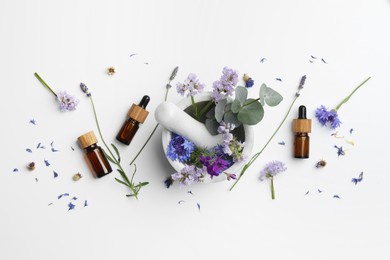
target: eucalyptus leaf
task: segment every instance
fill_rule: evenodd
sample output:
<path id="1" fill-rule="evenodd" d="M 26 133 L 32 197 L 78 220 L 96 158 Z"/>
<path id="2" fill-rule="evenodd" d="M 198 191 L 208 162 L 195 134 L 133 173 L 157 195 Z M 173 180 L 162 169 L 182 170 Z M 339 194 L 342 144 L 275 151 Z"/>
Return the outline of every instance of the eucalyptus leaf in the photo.
<path id="1" fill-rule="evenodd" d="M 215 107 L 212 107 L 206 114 L 206 118 L 210 118 L 208 119 L 214 118 L 215 114 Z"/>
<path id="2" fill-rule="evenodd" d="M 227 101 L 228 100 L 224 99 L 220 101 L 216 104 L 215 111 L 215 117 L 217 121 L 217 122 L 221 122 L 223 118 L 225 110 L 225 108 Z"/>
<path id="3" fill-rule="evenodd" d="M 207 118 L 205 121 L 205 125 L 207 129 L 211 135 L 217 135 L 218 133 L 218 131 L 217 130 L 220 124 L 217 122 L 215 118 Z"/>
<path id="4" fill-rule="evenodd" d="M 235 100 L 236 100 L 240 102 L 241 106 L 245 103 L 246 99 L 247 99 L 248 91 L 245 87 L 241 86 L 237 86 L 235 92 Z"/>
<path id="5" fill-rule="evenodd" d="M 242 105 L 239 100 L 235 99 L 232 103 L 231 107 L 231 111 L 234 113 L 238 113 L 241 108 Z"/>
<path id="6" fill-rule="evenodd" d="M 247 102 L 250 105 L 243 106 L 239 112 L 237 117 L 240 122 L 244 124 L 250 125 L 254 125 L 260 122 L 262 119 L 264 115 L 264 111 L 263 107 L 260 102 L 259 102 L 254 99 L 248 99 Z"/>
<path id="7" fill-rule="evenodd" d="M 225 113 L 224 120 L 225 123 L 231 123 L 235 125 L 237 127 L 241 125 L 241 123 L 237 116 L 238 115 L 232 112 L 233 111 L 229 111 Z"/>
<path id="8" fill-rule="evenodd" d="M 268 87 L 264 84 L 263 84 L 260 89 L 260 102 L 263 106 L 264 104 L 264 100 L 267 105 L 272 107 L 278 105 L 283 99 L 283 97 L 276 91 L 271 88 Z"/>

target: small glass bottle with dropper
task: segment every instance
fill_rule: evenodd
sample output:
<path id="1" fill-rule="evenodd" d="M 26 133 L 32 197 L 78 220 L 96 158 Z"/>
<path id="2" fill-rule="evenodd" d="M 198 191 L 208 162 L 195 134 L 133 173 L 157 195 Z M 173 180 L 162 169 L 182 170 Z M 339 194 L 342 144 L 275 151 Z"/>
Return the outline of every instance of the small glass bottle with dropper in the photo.
<path id="1" fill-rule="evenodd" d="M 294 119 L 293 122 L 293 131 L 295 135 L 294 142 L 294 157 L 304 159 L 309 157 L 310 138 L 308 134 L 309 133 L 311 132 L 311 119 L 307 119 L 306 116 L 306 107 L 302 105 L 299 107 L 298 118 L 299 119 Z"/>
<path id="2" fill-rule="evenodd" d="M 86 158 L 88 159 L 87 162 L 97 178 L 100 178 L 112 172 L 112 169 L 101 147 L 97 145 L 97 139 L 93 131 L 91 131 L 79 137 L 78 136 L 78 141 L 82 149 L 84 149 Z"/>
<path id="3" fill-rule="evenodd" d="M 145 109 L 150 100 L 149 96 L 145 95 L 141 100 L 139 104 L 140 105 L 133 104 L 128 112 L 128 118 L 124 123 L 122 127 L 116 137 L 117 140 L 127 145 L 129 145 L 136 133 L 139 128 L 139 123 L 144 123 L 149 113 L 149 112 Z"/>

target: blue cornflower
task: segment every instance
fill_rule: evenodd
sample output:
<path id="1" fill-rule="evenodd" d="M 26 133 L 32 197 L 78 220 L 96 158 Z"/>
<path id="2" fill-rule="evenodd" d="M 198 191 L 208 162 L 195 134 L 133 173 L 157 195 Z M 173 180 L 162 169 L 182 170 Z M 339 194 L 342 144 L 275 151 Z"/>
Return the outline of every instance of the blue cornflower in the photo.
<path id="1" fill-rule="evenodd" d="M 320 107 L 316 109 L 315 114 L 315 115 L 321 124 L 323 126 L 327 125 L 329 122 L 329 124 L 331 127 L 331 128 L 335 129 L 341 125 L 341 122 L 338 116 L 338 114 L 336 110 L 335 109 L 329 110 L 324 106 L 322 104 Z"/>
<path id="2" fill-rule="evenodd" d="M 275 160 L 267 164 L 265 168 L 261 171 L 260 176 L 260 180 L 262 181 L 266 178 L 272 179 L 271 180 L 271 191 L 272 199 L 275 199 L 275 193 L 274 188 L 273 177 L 282 172 L 286 170 L 285 164 L 283 162 Z"/>
<path id="3" fill-rule="evenodd" d="M 244 74 L 243 78 L 245 83 L 245 87 L 248 88 L 252 87 L 254 84 L 254 80 L 246 74 Z"/>
<path id="4" fill-rule="evenodd" d="M 185 162 L 189 160 L 190 156 L 193 151 L 195 147 L 193 143 L 184 137 L 181 136 L 174 133 L 172 133 L 172 137 L 168 145 L 167 154 L 168 158 L 169 158 L 174 161 L 177 160 L 180 162 Z"/>

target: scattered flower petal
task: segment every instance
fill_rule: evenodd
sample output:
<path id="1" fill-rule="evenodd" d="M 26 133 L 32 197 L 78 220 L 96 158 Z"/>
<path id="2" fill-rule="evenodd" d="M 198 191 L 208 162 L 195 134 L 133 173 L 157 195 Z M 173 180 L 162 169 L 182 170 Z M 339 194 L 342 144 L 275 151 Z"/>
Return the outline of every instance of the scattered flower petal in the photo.
<path id="1" fill-rule="evenodd" d="M 132 54 L 130 54 L 129 57 L 132 57 L 138 54 L 134 53 Z"/>
<path id="2" fill-rule="evenodd" d="M 26 148 L 26 151 L 30 153 L 32 153 L 32 150 L 30 148 Z"/>
<path id="3" fill-rule="evenodd" d="M 168 177 L 164 182 L 166 186 L 166 188 L 170 188 L 171 184 L 172 185 L 174 181 L 171 177 Z"/>
<path id="4" fill-rule="evenodd" d="M 319 189 L 318 188 L 318 193 L 322 193 L 323 191 Z"/>
<path id="5" fill-rule="evenodd" d="M 51 142 L 50 146 L 51 144 L 51 151 L 53 152 L 57 152 L 60 150 L 55 149 L 53 144 L 54 142 L 55 141 Z"/>
<path id="6" fill-rule="evenodd" d="M 349 131 L 350 134 L 352 134 L 354 130 L 352 127 Z"/>
<path id="7" fill-rule="evenodd" d="M 327 162 L 325 160 L 321 159 L 321 160 L 317 162 L 315 166 L 317 167 L 315 168 L 322 168 L 326 166 Z"/>
<path id="8" fill-rule="evenodd" d="M 194 195 L 192 191 L 187 191 L 188 194 Z"/>
<path id="9" fill-rule="evenodd" d="M 75 209 L 76 205 L 75 205 L 71 202 L 69 202 L 68 207 L 68 211 L 73 210 Z"/>
<path id="10" fill-rule="evenodd" d="M 277 143 L 280 145 L 284 145 L 283 146 L 286 144 L 285 141 L 281 141 Z"/>
<path id="11" fill-rule="evenodd" d="M 71 146 L 71 150 L 74 151 L 76 150 Z"/>
<path id="12" fill-rule="evenodd" d="M 249 74 L 244 74 L 243 79 L 245 83 L 245 87 L 248 88 L 252 87 L 254 84 L 254 80 L 252 78 L 247 75 Z"/>
<path id="13" fill-rule="evenodd" d="M 355 142 L 353 140 L 345 139 L 344 139 L 347 143 L 353 146 L 355 145 Z"/>
<path id="14" fill-rule="evenodd" d="M 304 194 L 305 196 L 309 194 L 309 190 Z"/>
<path id="15" fill-rule="evenodd" d="M 344 136 L 341 136 L 339 135 L 339 131 L 337 131 L 333 133 L 330 135 L 336 138 L 344 138 Z"/>
<path id="16" fill-rule="evenodd" d="M 312 55 L 311 56 L 312 59 L 316 59 L 319 58 Z"/>
<path id="17" fill-rule="evenodd" d="M 69 196 L 69 193 L 65 193 L 60 195 L 59 194 L 58 199 L 62 199 L 60 198 L 65 197 Z"/>
<path id="18" fill-rule="evenodd" d="M 109 67 L 108 69 L 107 67 L 106 73 L 111 76 L 115 74 L 116 73 L 116 69 L 113 67 Z"/>
<path id="19" fill-rule="evenodd" d="M 57 178 L 58 177 L 58 173 L 55 171 L 53 171 L 54 178 Z"/>
<path id="20" fill-rule="evenodd" d="M 333 198 L 341 199 L 342 198 L 338 195 L 334 195 Z"/>
<path id="21" fill-rule="evenodd" d="M 357 184 L 357 183 L 361 182 L 363 179 L 363 172 L 360 173 L 358 178 L 352 178 L 351 182 L 355 184 L 356 186 Z"/>
<path id="22" fill-rule="evenodd" d="M 199 203 L 197 203 L 198 210 L 200 211 L 201 208 Z"/>
<path id="23" fill-rule="evenodd" d="M 77 197 L 73 197 L 72 200 L 77 200 L 78 198 Z"/>
<path id="24" fill-rule="evenodd" d="M 32 119 L 28 122 L 34 125 L 36 125 L 36 120 L 34 119 Z"/>
<path id="25" fill-rule="evenodd" d="M 268 59 L 264 58 L 263 58 L 259 61 L 262 63 L 263 63 Z"/>
<path id="26" fill-rule="evenodd" d="M 321 61 L 326 64 L 328 63 L 324 60 L 324 59 L 323 57 L 321 60 Z"/>
<path id="27" fill-rule="evenodd" d="M 49 161 L 45 159 L 44 162 L 46 166 L 50 166 L 50 165 Z"/>
<path id="28" fill-rule="evenodd" d="M 38 183 L 38 178 L 35 178 L 36 183 Z"/>
<path id="29" fill-rule="evenodd" d="M 53 204 L 53 203 L 49 203 L 48 206 L 54 205 Z"/>
<path id="30" fill-rule="evenodd" d="M 181 204 L 185 202 L 184 200 L 180 200 L 179 199 L 178 204 Z"/>
<path id="31" fill-rule="evenodd" d="M 45 149 L 45 146 L 42 145 L 42 143 L 38 143 L 37 147 L 35 148 L 38 149 Z"/>
<path id="32" fill-rule="evenodd" d="M 88 205 L 88 201 L 86 199 L 84 202 L 84 207 L 87 207 Z"/>
<path id="33" fill-rule="evenodd" d="M 344 156 L 345 155 L 345 151 L 343 150 L 342 146 L 338 147 L 339 146 L 334 145 L 334 149 L 335 147 L 337 149 L 337 153 L 338 157 L 340 156 Z"/>
<path id="34" fill-rule="evenodd" d="M 275 80 L 282 82 L 282 79 L 280 78 L 275 78 Z"/>
<path id="35" fill-rule="evenodd" d="M 20 170 L 18 168 L 14 168 L 13 171 L 14 172 L 18 172 Z"/>

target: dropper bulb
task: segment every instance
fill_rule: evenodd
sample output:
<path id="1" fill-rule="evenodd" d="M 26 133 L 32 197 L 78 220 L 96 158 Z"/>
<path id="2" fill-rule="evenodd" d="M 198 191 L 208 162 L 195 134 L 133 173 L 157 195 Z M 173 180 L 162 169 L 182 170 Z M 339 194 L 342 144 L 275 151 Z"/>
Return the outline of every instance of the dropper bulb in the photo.
<path id="1" fill-rule="evenodd" d="M 298 119 L 306 119 L 306 107 L 302 105 L 299 107 Z"/>
<path id="2" fill-rule="evenodd" d="M 139 106 L 145 109 L 148 104 L 150 100 L 150 97 L 148 95 L 144 95 L 139 104 Z"/>

